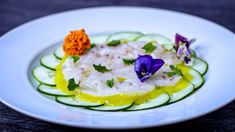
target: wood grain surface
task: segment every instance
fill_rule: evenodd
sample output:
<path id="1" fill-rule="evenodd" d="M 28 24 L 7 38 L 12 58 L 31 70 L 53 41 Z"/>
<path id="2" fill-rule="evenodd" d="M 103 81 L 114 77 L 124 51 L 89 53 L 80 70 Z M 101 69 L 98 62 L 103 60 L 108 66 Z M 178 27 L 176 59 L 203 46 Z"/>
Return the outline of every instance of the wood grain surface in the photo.
<path id="1" fill-rule="evenodd" d="M 87 8 L 90 7 L 119 5 L 122 6 L 139 6 L 159 8 L 173 10 L 187 13 L 208 19 L 217 23 L 225 27 L 234 32 L 235 32 L 235 0 L 166 0 L 0 0 L 0 36 L 4 34 L 10 30 L 24 23 L 34 19 L 40 17 L 55 13 L 73 9 Z M 144 131 L 148 130 L 161 131 L 190 131 L 200 132 L 202 131 L 235 132 L 235 100 L 233 102 L 222 108 L 216 111 L 201 117 L 185 122 L 167 126 L 154 128 L 144 129 Z M 26 116 L 15 111 L 0 103 L 0 131 L 29 131 L 48 132 L 79 131 L 87 131 L 88 129 L 75 128 L 58 125 L 42 121 Z M 136 131 L 135 129 L 130 131 Z M 1 64 L 3 61 L 1 59 Z"/>

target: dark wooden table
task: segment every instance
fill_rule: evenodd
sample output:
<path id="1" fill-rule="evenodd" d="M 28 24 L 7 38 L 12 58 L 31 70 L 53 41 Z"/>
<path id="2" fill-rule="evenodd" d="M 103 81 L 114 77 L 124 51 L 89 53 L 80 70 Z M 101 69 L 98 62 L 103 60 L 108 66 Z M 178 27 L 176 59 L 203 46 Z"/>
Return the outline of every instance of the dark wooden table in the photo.
<path id="1" fill-rule="evenodd" d="M 116 5 L 135 6 L 155 7 L 158 8 L 173 10 L 184 12 L 208 19 L 220 24 L 234 32 L 235 32 L 235 0 L 194 0 L 196 1 L 188 0 L 0 0 L 0 36 L 17 26 L 33 19 L 50 14 L 67 10 L 91 7 Z M 204 116 L 189 121 L 168 126 L 161 127 L 155 128 L 149 128 L 152 130 L 192 131 L 226 131 L 230 132 L 235 131 L 235 100 L 233 102 L 222 108 L 214 112 Z M 75 131 L 88 130 L 84 129 L 74 128 L 53 124 L 28 117 L 17 112 L 0 103 L 0 131 L 66 131 L 70 130 Z"/>

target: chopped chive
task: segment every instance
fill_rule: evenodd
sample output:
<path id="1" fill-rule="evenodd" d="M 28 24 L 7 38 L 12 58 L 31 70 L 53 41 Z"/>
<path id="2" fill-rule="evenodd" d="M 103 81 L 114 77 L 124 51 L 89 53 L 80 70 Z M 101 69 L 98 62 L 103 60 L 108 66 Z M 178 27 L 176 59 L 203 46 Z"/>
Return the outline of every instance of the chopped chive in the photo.
<path id="1" fill-rule="evenodd" d="M 78 85 L 80 84 L 76 84 L 74 78 L 70 78 L 72 79 L 69 79 L 68 83 L 69 83 L 67 87 L 69 91 L 71 91 L 80 86 Z"/>
<path id="2" fill-rule="evenodd" d="M 170 70 L 174 70 L 175 68 L 175 66 L 173 65 L 168 66 L 172 69 Z"/>
<path id="3" fill-rule="evenodd" d="M 116 46 L 120 44 L 121 44 L 121 40 L 114 40 L 110 42 L 106 45 L 111 46 Z"/>
<path id="4" fill-rule="evenodd" d="M 166 73 L 168 77 L 171 77 L 175 75 L 175 72 L 168 72 Z"/>
<path id="5" fill-rule="evenodd" d="M 110 88 L 112 88 L 114 84 L 114 79 L 112 78 L 111 80 L 107 80 L 106 83 Z"/>
<path id="6" fill-rule="evenodd" d="M 104 73 L 105 72 L 109 72 L 113 70 L 108 69 L 104 66 L 100 65 L 102 64 L 97 65 L 93 64 L 93 68 L 94 67 L 96 71 Z"/>
<path id="7" fill-rule="evenodd" d="M 136 59 L 134 58 L 130 58 L 132 59 L 123 59 L 124 64 L 129 65 L 135 64 L 134 63 Z"/>
<path id="8" fill-rule="evenodd" d="M 177 68 L 173 65 L 171 65 L 169 66 L 172 71 L 173 72 L 168 72 L 166 73 L 168 77 L 172 77 L 174 75 L 183 76 L 183 75 L 180 69 Z"/>
<path id="9" fill-rule="evenodd" d="M 78 61 L 80 58 L 80 56 L 72 56 L 72 58 L 74 62 L 74 63 Z"/>
<path id="10" fill-rule="evenodd" d="M 145 45 L 144 46 L 142 49 L 144 49 L 146 53 L 152 53 L 157 47 L 153 45 L 153 42 L 150 42 Z"/>
<path id="11" fill-rule="evenodd" d="M 178 70 L 175 70 L 176 75 L 183 76 L 183 75 L 181 71 L 182 70 L 176 69 Z"/>
<path id="12" fill-rule="evenodd" d="M 97 46 L 95 45 L 97 44 L 93 43 L 91 44 L 91 48 L 93 48 Z"/>

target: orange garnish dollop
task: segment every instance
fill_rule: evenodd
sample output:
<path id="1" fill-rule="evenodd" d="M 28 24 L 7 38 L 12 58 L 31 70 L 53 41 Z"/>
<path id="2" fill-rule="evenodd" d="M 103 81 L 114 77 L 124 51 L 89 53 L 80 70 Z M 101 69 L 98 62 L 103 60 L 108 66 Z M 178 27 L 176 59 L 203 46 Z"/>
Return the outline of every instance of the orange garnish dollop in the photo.
<path id="1" fill-rule="evenodd" d="M 85 51 L 91 47 L 91 44 L 89 39 L 84 29 L 79 29 L 81 30 L 75 30 L 70 32 L 70 34 L 66 36 L 64 40 L 63 49 L 66 55 L 76 56 L 78 55 L 82 55 Z"/>

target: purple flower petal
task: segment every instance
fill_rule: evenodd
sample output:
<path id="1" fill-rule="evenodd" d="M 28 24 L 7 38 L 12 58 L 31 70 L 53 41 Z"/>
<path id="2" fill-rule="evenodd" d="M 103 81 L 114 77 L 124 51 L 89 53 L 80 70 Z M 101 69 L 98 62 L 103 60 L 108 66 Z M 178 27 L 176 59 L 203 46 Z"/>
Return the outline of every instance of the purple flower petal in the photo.
<path id="1" fill-rule="evenodd" d="M 164 64 L 165 62 L 161 59 L 153 59 L 152 62 L 152 66 L 151 73 L 153 74 L 159 70 Z"/>
<path id="2" fill-rule="evenodd" d="M 143 56 L 139 55 L 134 64 L 135 68 L 134 66 L 135 71 L 142 72 L 149 71 L 151 68 L 151 64 L 152 66 L 151 62 L 153 58 L 151 57 L 153 56 L 147 55 L 141 55 Z"/>
<path id="3" fill-rule="evenodd" d="M 184 61 L 187 65 L 191 59 L 190 59 L 186 57 L 185 56 Z"/>
<path id="4" fill-rule="evenodd" d="M 160 59 L 153 59 L 152 56 L 148 55 L 139 55 L 139 56 L 136 60 L 134 64 L 134 69 L 137 75 L 141 82 L 143 82 L 149 78 L 156 72 L 164 65 L 164 61 Z"/>
<path id="5" fill-rule="evenodd" d="M 191 59 L 191 54 L 192 54 L 189 48 L 189 47 L 191 44 L 192 43 L 196 40 L 194 39 L 192 39 L 190 40 L 183 36 L 179 34 L 176 34 L 175 37 L 175 43 L 176 55 L 182 59 L 187 65 L 188 63 Z"/>
<path id="6" fill-rule="evenodd" d="M 187 53 L 185 53 L 187 58 L 190 58 L 191 56 L 191 51 L 188 47 L 186 52 Z"/>
<path id="7" fill-rule="evenodd" d="M 190 45 L 190 41 L 185 37 L 177 33 L 176 32 L 175 38 L 175 42 L 177 50 L 178 48 L 180 44 L 180 43 L 184 43 L 188 49 Z"/>

